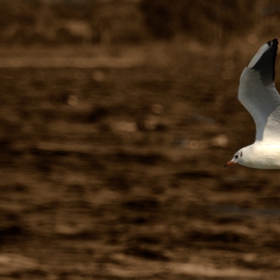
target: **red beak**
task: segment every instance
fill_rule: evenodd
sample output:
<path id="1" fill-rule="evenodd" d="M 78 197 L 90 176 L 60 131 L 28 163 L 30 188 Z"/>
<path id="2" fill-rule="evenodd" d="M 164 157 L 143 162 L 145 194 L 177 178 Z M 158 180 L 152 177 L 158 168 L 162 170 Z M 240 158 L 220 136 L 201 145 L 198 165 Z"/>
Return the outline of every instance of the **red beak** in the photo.
<path id="1" fill-rule="evenodd" d="M 224 166 L 225 167 L 229 166 L 235 163 L 236 162 L 231 161 L 227 162 Z"/>

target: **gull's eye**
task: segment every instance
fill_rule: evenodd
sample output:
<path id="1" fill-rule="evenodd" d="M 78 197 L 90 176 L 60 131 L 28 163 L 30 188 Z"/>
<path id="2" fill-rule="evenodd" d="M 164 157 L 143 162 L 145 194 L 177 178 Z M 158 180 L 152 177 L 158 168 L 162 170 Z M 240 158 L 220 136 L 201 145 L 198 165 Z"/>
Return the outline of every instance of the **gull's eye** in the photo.
<path id="1" fill-rule="evenodd" d="M 238 154 L 237 154 L 233 157 L 236 159 L 238 159 Z"/>

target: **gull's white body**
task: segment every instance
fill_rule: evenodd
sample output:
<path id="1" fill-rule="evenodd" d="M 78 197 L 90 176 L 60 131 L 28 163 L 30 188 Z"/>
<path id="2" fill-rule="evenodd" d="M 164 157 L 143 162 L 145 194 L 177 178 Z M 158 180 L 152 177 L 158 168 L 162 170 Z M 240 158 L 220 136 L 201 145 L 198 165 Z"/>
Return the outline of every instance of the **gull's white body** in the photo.
<path id="1" fill-rule="evenodd" d="M 238 98 L 240 101 L 252 116 L 256 125 L 256 136 L 255 141 L 253 144 L 239 150 L 234 156 L 232 160 L 228 162 L 225 166 L 235 163 L 238 163 L 247 167 L 265 169 L 280 169 L 280 97 L 275 87 L 274 80 L 274 76 L 275 60 L 277 51 L 278 41 L 274 39 L 261 47 L 241 74 L 238 94 Z"/>
<path id="2" fill-rule="evenodd" d="M 253 144 L 248 146 L 241 149 L 243 154 L 243 156 L 242 157 L 238 159 L 237 163 L 248 167 L 262 169 L 280 169 L 280 145 L 276 144 L 270 144 L 260 142 L 256 142 Z"/>

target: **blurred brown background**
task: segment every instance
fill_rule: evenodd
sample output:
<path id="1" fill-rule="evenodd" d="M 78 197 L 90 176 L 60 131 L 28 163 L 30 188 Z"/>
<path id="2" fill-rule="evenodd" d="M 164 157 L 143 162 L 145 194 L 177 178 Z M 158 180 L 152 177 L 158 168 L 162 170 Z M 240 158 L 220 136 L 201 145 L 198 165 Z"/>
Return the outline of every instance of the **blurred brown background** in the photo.
<path id="1" fill-rule="evenodd" d="M 46 279 L 50 280 L 117 279 L 279 279 L 280 265 L 280 218 L 279 171 L 255 170 L 236 165 L 226 169 L 222 167 L 238 149 L 254 142 L 255 127 L 251 117 L 237 100 L 237 91 L 240 74 L 258 48 L 267 41 L 279 37 L 280 5 L 278 1 L 249 0 L 238 1 L 122 0 L 31 0 L 21 1 L 0 0 L 0 174 L 0 279 Z M 280 68 L 278 59 L 276 65 L 276 87 L 279 83 Z"/>

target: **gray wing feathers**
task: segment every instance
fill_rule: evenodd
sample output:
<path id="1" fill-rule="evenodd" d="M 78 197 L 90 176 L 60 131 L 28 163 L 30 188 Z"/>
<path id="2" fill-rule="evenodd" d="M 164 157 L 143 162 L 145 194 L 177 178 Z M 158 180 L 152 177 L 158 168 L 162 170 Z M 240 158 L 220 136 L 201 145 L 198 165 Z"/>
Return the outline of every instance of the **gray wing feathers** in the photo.
<path id="1" fill-rule="evenodd" d="M 274 84 L 274 78 L 275 74 L 274 70 L 278 41 L 275 39 L 269 42 L 261 48 L 259 52 L 253 57 L 248 67 L 246 67 L 241 75 L 238 93 L 238 97 L 243 106 L 251 113 L 256 125 L 256 140 L 260 140 L 265 141 L 266 139 L 280 141 L 280 98 Z"/>

